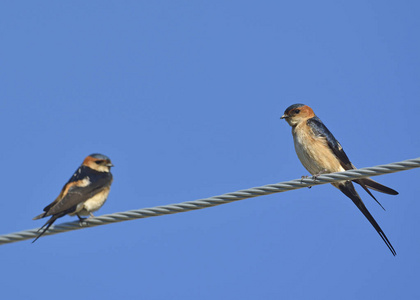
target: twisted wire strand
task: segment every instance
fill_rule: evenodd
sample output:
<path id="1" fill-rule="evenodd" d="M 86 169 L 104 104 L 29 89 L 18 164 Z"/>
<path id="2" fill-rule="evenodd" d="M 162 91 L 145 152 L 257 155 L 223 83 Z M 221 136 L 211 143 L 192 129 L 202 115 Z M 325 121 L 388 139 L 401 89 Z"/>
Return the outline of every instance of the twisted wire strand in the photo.
<path id="1" fill-rule="evenodd" d="M 159 206 L 103 215 L 98 217 L 89 218 L 87 222 L 82 223 L 76 221 L 59 224 L 51 227 L 44 235 L 51 235 L 69 231 L 92 227 L 130 220 L 152 217 L 190 211 L 228 203 L 249 198 L 283 192 L 302 188 L 345 180 L 352 180 L 367 177 L 375 176 L 407 170 L 420 167 L 420 157 L 418 158 L 377 166 L 321 175 L 315 178 L 313 177 L 298 179 L 246 189 L 202 199 L 174 204 Z M 11 243 L 34 238 L 38 235 L 38 228 L 36 228 L 0 236 L 0 245 Z"/>

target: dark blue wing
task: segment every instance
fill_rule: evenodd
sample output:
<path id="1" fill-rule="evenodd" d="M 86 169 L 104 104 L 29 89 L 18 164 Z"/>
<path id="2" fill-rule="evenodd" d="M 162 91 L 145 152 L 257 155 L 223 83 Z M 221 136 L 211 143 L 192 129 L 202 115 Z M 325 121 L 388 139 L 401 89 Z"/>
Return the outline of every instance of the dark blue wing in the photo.
<path id="1" fill-rule="evenodd" d="M 78 168 L 74 174 L 63 188 L 59 196 L 54 201 L 44 208 L 44 212 L 33 219 L 45 218 L 44 217 L 65 212 L 65 214 L 73 212 L 77 205 L 89 199 L 104 189 L 109 187 L 111 185 L 113 178 L 111 173 L 107 172 L 98 172 L 82 165 L 82 166 Z M 67 185 L 84 179 L 89 176 L 90 185 L 83 187 L 73 186 L 69 189 L 67 194 L 63 195 Z"/>
<path id="2" fill-rule="evenodd" d="M 325 138 L 329 147 L 340 162 L 341 166 L 346 170 L 356 169 L 355 167 L 350 161 L 339 142 L 335 138 L 333 135 L 318 117 L 314 117 L 306 121 L 309 127 L 310 126 L 316 136 Z M 382 205 L 379 202 L 368 189 L 369 188 L 373 189 L 380 192 L 397 196 L 398 192 L 392 189 L 380 184 L 373 180 L 369 178 L 364 178 L 362 179 L 353 180 L 353 182 L 358 183 L 380 206 L 384 209 Z"/>
<path id="3" fill-rule="evenodd" d="M 79 167 L 68 181 L 63 187 L 60 194 L 54 201 L 44 208 L 44 213 L 40 215 L 35 217 L 34 219 L 42 218 L 46 216 L 51 208 L 55 206 L 58 202 L 62 200 L 64 190 L 68 184 L 82 180 L 89 174 L 90 176 L 90 180 L 92 181 L 96 181 L 95 178 L 91 178 L 96 176 L 95 175 L 97 174 L 91 174 L 91 169 L 83 165 Z"/>
<path id="4" fill-rule="evenodd" d="M 50 208 L 47 215 L 52 215 L 60 213 L 64 211 L 68 213 L 73 212 L 68 210 L 76 209 L 77 205 L 84 202 L 103 190 L 107 188 L 111 185 L 113 179 L 111 173 L 107 172 L 98 172 L 90 169 L 84 172 L 83 178 L 79 178 L 79 180 L 83 180 L 84 178 L 89 177 L 90 181 L 89 185 L 82 187 L 74 186 L 70 187 L 67 194 L 63 198 Z M 78 180 L 73 180 L 70 182 L 77 181 Z"/>
<path id="5" fill-rule="evenodd" d="M 335 138 L 333 135 L 317 116 L 307 120 L 307 123 L 311 128 L 316 136 L 325 138 L 329 147 L 337 158 L 344 169 L 347 170 L 354 169 L 354 167 L 347 156 L 339 142 Z"/>

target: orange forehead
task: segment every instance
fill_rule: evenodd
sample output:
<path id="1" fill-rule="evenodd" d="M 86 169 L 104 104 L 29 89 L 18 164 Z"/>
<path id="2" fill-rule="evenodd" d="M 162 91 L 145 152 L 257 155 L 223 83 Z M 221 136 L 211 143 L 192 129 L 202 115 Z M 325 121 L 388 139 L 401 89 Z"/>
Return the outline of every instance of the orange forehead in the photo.
<path id="1" fill-rule="evenodd" d="M 313 111 L 309 106 L 306 105 L 299 108 L 300 109 L 300 113 L 302 116 L 309 117 L 314 117 L 315 115 Z"/>
<path id="2" fill-rule="evenodd" d="M 91 156 L 87 156 L 83 162 L 84 165 L 88 165 L 93 162 L 97 161 L 98 159 Z"/>
<path id="3" fill-rule="evenodd" d="M 300 117 L 309 118 L 316 116 L 315 115 L 313 111 L 309 106 L 305 105 L 297 106 L 299 105 L 292 105 L 289 110 L 286 111 L 286 114 L 292 117 L 296 116 Z M 299 110 L 299 114 L 295 114 L 296 109 L 297 110 Z"/>
<path id="4" fill-rule="evenodd" d="M 87 166 L 93 169 L 97 169 L 98 167 L 98 165 L 96 163 L 97 161 L 110 160 L 108 159 L 97 158 L 92 156 L 88 156 L 88 158 L 87 156 L 83 162 L 83 165 Z"/>

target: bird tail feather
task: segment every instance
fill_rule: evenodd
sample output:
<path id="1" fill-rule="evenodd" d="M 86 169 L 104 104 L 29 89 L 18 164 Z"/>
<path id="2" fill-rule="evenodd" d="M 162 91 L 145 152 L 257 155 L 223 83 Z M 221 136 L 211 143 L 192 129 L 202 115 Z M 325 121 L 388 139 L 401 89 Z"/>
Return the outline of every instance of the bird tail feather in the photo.
<path id="1" fill-rule="evenodd" d="M 38 233 L 40 231 L 42 232 L 31 242 L 33 243 L 43 235 L 50 227 L 56 220 L 56 219 L 60 217 L 60 215 L 53 215 L 42 227 L 38 229 Z"/>
<path id="2" fill-rule="evenodd" d="M 393 189 L 392 189 L 377 182 L 369 178 L 363 178 L 355 180 L 354 181 L 363 187 L 363 185 L 373 190 L 387 194 L 394 195 L 398 195 L 399 193 Z"/>
<path id="3" fill-rule="evenodd" d="M 396 252 L 392 245 L 379 225 L 367 209 L 362 200 L 355 189 L 354 186 L 351 181 L 347 181 L 340 183 L 337 187 L 348 197 L 352 200 L 354 204 L 355 204 L 368 220 L 378 233 L 386 244 L 394 256 L 396 255 Z"/>

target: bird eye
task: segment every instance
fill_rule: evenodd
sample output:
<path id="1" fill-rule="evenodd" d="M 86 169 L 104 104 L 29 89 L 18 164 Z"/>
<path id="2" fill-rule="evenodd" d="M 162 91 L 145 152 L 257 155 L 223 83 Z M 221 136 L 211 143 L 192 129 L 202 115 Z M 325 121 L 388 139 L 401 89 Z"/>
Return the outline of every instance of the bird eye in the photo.
<path id="1" fill-rule="evenodd" d="M 102 161 L 100 160 L 98 160 L 94 162 L 97 164 L 100 165 L 102 164 Z"/>
<path id="2" fill-rule="evenodd" d="M 294 112 L 295 114 L 299 114 L 300 112 L 300 110 L 299 109 L 295 109 Z"/>

